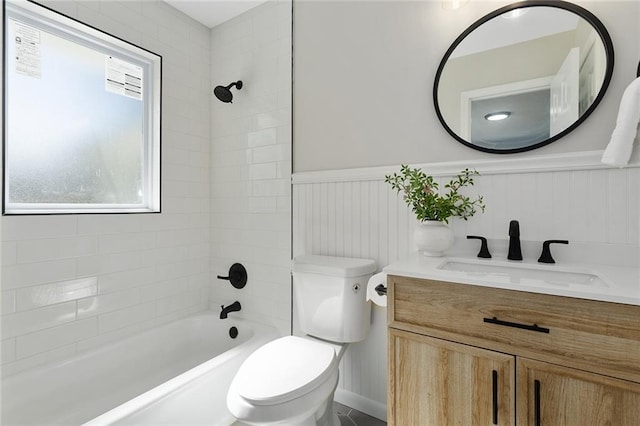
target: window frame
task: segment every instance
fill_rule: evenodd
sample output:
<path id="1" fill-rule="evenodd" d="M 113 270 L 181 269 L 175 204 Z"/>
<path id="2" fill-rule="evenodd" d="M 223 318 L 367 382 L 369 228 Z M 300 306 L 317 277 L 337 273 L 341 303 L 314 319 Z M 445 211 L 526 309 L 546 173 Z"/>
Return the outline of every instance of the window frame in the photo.
<path id="1" fill-rule="evenodd" d="M 30 0 L 4 0 L 3 5 L 3 36 L 2 57 L 3 69 L 2 94 L 3 111 L 2 116 L 2 150 L 3 172 L 2 197 L 2 215 L 76 214 L 99 213 L 161 213 L 161 152 L 162 56 L 46 7 Z M 7 137 L 9 127 L 7 114 L 9 98 L 8 69 L 9 64 L 7 43 L 9 43 L 9 19 L 16 19 L 36 28 L 106 55 L 110 55 L 143 68 L 143 131 L 142 202 L 138 204 L 74 203 L 10 203 L 8 166 L 10 159 L 8 153 L 9 141 Z"/>

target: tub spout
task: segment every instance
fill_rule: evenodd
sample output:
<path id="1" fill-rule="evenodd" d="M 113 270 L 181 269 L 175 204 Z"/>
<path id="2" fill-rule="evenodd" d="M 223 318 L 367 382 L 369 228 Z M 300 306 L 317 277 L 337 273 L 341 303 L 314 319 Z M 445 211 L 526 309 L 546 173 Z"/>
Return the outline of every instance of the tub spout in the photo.
<path id="1" fill-rule="evenodd" d="M 225 319 L 228 317 L 228 313 L 233 312 L 240 311 L 241 309 L 241 305 L 239 301 L 237 301 L 226 307 L 224 305 L 220 305 L 222 310 L 220 314 L 220 319 Z"/>

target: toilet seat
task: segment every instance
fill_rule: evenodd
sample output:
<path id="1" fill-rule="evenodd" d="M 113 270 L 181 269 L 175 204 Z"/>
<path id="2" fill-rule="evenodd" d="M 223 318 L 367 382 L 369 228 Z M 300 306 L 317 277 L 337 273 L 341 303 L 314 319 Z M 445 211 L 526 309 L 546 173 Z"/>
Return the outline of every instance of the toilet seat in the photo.
<path id="1" fill-rule="evenodd" d="M 334 348 L 330 345 L 294 336 L 288 336 L 273 341 L 263 346 L 250 355 L 240 368 L 233 380 L 232 387 L 239 397 L 254 405 L 272 405 L 281 404 L 309 393 L 320 386 L 330 378 L 337 370 L 337 361 Z"/>

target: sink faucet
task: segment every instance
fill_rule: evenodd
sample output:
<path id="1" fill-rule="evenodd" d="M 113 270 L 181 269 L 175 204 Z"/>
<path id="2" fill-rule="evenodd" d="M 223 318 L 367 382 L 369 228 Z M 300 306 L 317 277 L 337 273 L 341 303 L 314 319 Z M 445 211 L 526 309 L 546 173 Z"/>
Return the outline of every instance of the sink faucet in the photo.
<path id="1" fill-rule="evenodd" d="M 519 222 L 516 220 L 511 220 L 509 226 L 509 246 L 507 259 L 512 260 L 523 260 L 521 250 L 520 239 Z"/>
<path id="2" fill-rule="evenodd" d="M 223 305 L 221 305 L 222 310 L 220 314 L 220 319 L 225 319 L 228 317 L 228 313 L 232 312 L 236 312 L 241 310 L 241 306 L 240 302 L 237 301 L 226 307 Z"/>
<path id="3" fill-rule="evenodd" d="M 565 240 L 546 240 L 543 244 L 543 249 L 540 257 L 537 262 L 544 263 L 556 263 L 552 256 L 550 250 L 550 244 L 569 244 L 569 241 Z"/>

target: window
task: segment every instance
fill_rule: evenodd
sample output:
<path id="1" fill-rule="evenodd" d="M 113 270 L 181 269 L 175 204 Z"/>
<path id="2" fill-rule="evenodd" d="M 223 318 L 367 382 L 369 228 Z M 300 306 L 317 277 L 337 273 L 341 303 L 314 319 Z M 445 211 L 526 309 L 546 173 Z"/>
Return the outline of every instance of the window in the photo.
<path id="1" fill-rule="evenodd" d="M 4 44 L 4 177 L 3 214 L 160 212 L 160 147 L 161 57 L 36 4 L 20 0 L 5 1 Z"/>

